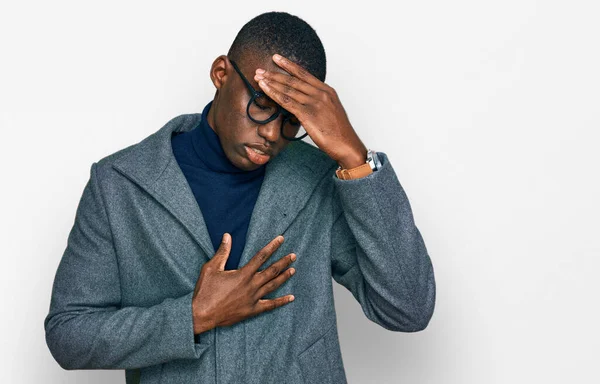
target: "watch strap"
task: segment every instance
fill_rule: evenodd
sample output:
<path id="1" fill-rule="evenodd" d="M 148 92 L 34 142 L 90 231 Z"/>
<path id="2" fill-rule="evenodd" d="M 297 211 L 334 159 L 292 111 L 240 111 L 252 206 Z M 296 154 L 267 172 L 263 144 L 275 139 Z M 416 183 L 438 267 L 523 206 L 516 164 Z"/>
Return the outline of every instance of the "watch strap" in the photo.
<path id="1" fill-rule="evenodd" d="M 339 179 L 346 180 L 360 178 L 368 175 L 374 172 L 373 171 L 370 164 L 366 162 L 360 166 L 349 169 L 343 169 L 340 167 L 336 170 L 336 174 Z"/>

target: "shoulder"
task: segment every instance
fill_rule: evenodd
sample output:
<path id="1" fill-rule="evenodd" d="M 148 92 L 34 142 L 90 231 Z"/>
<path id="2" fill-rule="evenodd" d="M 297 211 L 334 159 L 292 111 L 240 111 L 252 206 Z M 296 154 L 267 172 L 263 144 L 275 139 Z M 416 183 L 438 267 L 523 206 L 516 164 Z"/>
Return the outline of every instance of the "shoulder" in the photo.
<path id="1" fill-rule="evenodd" d="M 171 141 L 171 136 L 173 132 L 185 132 L 191 130 L 197 125 L 201 118 L 201 114 L 197 113 L 191 113 L 189 114 L 182 114 L 172 118 L 165 123 L 161 128 L 146 136 L 136 143 L 130 145 L 107 155 L 99 159 L 95 162 L 98 175 L 102 178 L 115 173 L 115 167 L 127 171 L 127 173 L 133 173 L 141 175 L 150 179 L 159 174 L 173 157 Z"/>

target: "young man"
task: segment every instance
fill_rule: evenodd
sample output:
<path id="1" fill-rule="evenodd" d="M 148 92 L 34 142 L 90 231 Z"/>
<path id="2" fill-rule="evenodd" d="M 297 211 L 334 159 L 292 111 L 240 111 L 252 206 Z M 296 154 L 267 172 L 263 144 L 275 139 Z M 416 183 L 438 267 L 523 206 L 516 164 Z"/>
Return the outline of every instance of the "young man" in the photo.
<path id="1" fill-rule="evenodd" d="M 369 319 L 387 329 L 402 332 L 421 331 L 428 325 L 435 306 L 435 284 L 433 268 L 421 235 L 414 222 L 410 204 L 385 153 L 368 150 L 353 129 L 335 91 L 325 83 L 326 64 L 324 48 L 314 30 L 301 19 L 283 12 L 270 12 L 255 17 L 240 30 L 227 55 L 216 57 L 209 73 L 217 93 L 200 113 L 177 116 L 154 134 L 93 164 L 54 282 L 50 311 L 44 323 L 48 348 L 64 369 L 126 369 L 126 382 L 211 383 L 346 383 L 338 336 L 331 278 L 351 291 Z M 317 147 L 299 140 L 309 134 Z"/>

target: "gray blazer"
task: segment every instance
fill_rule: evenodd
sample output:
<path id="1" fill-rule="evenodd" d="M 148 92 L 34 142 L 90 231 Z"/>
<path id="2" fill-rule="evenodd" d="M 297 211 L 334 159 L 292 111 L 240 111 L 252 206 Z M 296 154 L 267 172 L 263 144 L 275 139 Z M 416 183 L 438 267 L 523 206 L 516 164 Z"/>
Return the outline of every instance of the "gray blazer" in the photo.
<path id="1" fill-rule="evenodd" d="M 361 179 L 341 180 L 334 176 L 337 163 L 316 147 L 303 141 L 292 142 L 266 165 L 266 173 L 249 225 L 240 267 L 277 235 L 284 234 L 285 241 L 260 269 L 264 269 L 283 256 L 295 252 L 298 258 L 292 265 L 298 272 L 265 299 L 294 294 L 295 301 L 227 327 L 218 327 L 200 334 L 198 342 L 194 340 L 191 306 L 193 291 L 202 266 L 215 254 L 201 211 L 171 149 L 171 132 L 193 130 L 202 114 L 187 114 L 173 118 L 165 126 L 138 143 L 107 156 L 92 165 L 54 281 L 49 312 L 44 322 L 47 346 L 63 369 L 125 369 L 126 383 L 308 383 L 331 384 L 346 383 L 336 323 L 332 279 L 346 287 L 359 302 L 367 318 L 391 331 L 414 332 L 425 329 L 433 315 L 436 293 L 433 267 L 421 235 L 414 222 L 410 204 L 385 153 L 378 152 L 383 168 Z"/>

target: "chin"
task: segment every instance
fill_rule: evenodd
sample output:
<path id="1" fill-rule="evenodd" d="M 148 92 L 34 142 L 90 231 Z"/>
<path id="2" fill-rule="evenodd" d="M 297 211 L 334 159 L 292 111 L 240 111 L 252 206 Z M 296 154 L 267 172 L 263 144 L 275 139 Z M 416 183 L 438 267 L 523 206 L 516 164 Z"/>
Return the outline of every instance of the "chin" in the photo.
<path id="1" fill-rule="evenodd" d="M 231 163 L 235 165 L 238 168 L 247 171 L 251 171 L 256 169 L 260 166 L 253 163 L 245 156 L 245 152 L 243 154 L 235 152 L 234 153 L 234 160 L 226 151 L 226 155 Z M 242 149 L 245 151 L 244 149 L 244 145 L 242 143 Z"/>

